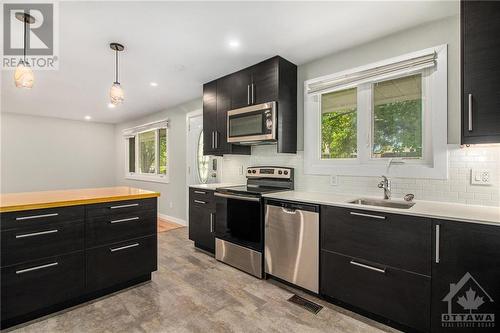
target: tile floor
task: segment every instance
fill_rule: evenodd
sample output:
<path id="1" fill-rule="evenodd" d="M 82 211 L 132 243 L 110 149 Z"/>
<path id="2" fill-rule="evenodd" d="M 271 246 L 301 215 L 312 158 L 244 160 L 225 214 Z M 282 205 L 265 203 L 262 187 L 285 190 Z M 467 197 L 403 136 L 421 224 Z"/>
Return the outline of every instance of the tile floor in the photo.
<path id="1" fill-rule="evenodd" d="M 292 289 L 272 280 L 260 280 L 221 263 L 204 253 L 194 249 L 192 242 L 187 239 L 187 228 L 180 228 L 159 234 L 159 270 L 153 274 L 152 281 L 38 320 L 8 330 L 15 333 L 28 332 L 45 333 L 68 332 L 275 332 L 396 332 L 396 330 L 310 296 L 306 297 L 326 307 L 315 315 L 286 300 L 292 295 Z"/>

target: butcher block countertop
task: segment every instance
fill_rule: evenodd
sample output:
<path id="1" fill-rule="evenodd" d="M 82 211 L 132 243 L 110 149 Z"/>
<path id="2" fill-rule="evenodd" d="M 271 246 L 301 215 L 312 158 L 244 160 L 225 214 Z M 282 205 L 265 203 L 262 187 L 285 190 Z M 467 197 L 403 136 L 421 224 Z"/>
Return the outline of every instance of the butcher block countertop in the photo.
<path id="1" fill-rule="evenodd" d="M 118 201 L 159 197 L 161 193 L 125 186 L 118 187 L 88 188 L 80 189 L 47 191 L 0 194 L 0 212 L 9 212 L 58 207 L 79 205 Z"/>

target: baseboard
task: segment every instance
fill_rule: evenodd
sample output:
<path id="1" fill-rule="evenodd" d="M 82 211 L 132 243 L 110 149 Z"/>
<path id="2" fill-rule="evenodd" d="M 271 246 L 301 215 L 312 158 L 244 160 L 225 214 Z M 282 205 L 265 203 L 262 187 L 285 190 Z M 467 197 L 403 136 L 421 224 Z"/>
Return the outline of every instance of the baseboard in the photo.
<path id="1" fill-rule="evenodd" d="M 175 223 L 185 226 L 187 226 L 187 222 L 185 220 L 175 217 L 164 214 L 158 213 L 158 217 L 165 220 L 168 220 Z"/>

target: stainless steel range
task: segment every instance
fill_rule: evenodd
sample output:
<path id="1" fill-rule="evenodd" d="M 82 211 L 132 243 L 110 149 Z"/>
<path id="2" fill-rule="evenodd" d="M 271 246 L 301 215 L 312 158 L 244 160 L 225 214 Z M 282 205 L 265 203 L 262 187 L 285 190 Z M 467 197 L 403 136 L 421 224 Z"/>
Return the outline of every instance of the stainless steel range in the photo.
<path id="1" fill-rule="evenodd" d="M 294 168 L 278 167 L 249 167 L 246 174 L 247 184 L 240 186 L 217 188 L 215 192 L 216 200 L 216 219 L 215 228 L 216 244 L 215 255 L 216 259 L 242 270 L 259 278 L 263 277 L 264 222 L 264 208 L 262 194 L 294 189 Z"/>

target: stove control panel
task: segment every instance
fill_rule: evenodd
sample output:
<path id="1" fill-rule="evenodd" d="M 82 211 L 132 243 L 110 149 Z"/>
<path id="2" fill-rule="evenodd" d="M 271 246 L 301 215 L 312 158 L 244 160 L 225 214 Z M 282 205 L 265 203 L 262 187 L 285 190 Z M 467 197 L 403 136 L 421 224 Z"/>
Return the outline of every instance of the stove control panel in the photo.
<path id="1" fill-rule="evenodd" d="M 293 168 L 277 167 L 248 167 L 247 170 L 247 175 L 246 173 L 247 178 L 274 178 L 287 179 L 291 179 L 293 175 Z"/>

